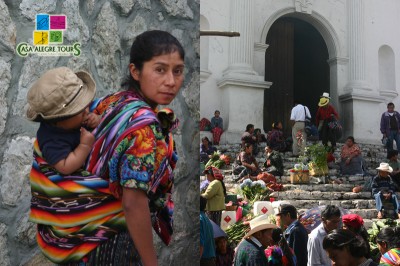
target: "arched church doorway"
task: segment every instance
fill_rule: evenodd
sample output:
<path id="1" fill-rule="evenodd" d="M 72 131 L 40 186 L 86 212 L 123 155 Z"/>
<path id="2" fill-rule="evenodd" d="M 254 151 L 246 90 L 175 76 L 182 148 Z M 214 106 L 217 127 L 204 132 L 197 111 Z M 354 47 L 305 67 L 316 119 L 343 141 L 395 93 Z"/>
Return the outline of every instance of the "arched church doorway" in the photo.
<path id="1" fill-rule="evenodd" d="M 329 57 L 327 46 L 321 34 L 309 23 L 299 19 L 285 16 L 276 20 L 272 25 L 267 35 L 266 42 L 269 46 L 265 55 L 265 80 L 273 82 L 273 84 L 270 88 L 265 90 L 264 97 L 264 129 L 267 133 L 271 128 L 273 121 L 282 121 L 285 136 L 291 136 L 290 112 L 293 106 L 293 101 L 296 100 L 309 107 L 314 122 L 316 112 L 318 108 L 319 97 L 324 92 L 330 92 L 329 83 L 329 65 L 327 61 Z"/>

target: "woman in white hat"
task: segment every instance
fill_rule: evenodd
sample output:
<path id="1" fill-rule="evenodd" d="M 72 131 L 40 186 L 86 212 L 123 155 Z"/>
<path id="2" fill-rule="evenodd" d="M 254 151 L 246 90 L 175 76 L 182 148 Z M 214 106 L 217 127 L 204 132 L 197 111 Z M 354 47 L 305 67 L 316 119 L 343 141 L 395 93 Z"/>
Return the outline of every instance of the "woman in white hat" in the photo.
<path id="1" fill-rule="evenodd" d="M 332 150 L 336 147 L 336 139 L 334 130 L 330 129 L 328 123 L 332 121 L 333 117 L 337 120 L 339 118 L 338 114 L 335 109 L 330 103 L 330 99 L 329 93 L 324 92 L 321 96 L 318 105 L 319 107 L 316 116 L 316 124 L 317 124 L 320 137 L 324 146 L 327 146 L 329 141 L 331 142 Z"/>
<path id="2" fill-rule="evenodd" d="M 239 244 L 236 250 L 234 261 L 234 266 L 243 265 L 248 265 L 267 266 L 268 262 L 264 251 L 272 242 L 272 230 L 278 227 L 277 226 L 269 222 L 268 215 L 265 214 L 257 217 L 250 221 L 250 231 L 245 235 L 243 239 Z"/>
<path id="3" fill-rule="evenodd" d="M 390 202 L 393 204 L 393 208 L 399 219 L 400 219 L 400 208 L 399 203 L 397 197 L 395 193 L 397 186 L 392 180 L 389 174 L 394 170 L 390 167 L 388 163 L 380 163 L 380 165 L 377 169 L 378 173 L 374 178 L 372 184 L 372 192 L 374 196 L 376 203 L 376 208 L 378 212 L 377 218 L 380 219 L 384 218 L 386 210 L 384 210 L 384 202 Z"/>

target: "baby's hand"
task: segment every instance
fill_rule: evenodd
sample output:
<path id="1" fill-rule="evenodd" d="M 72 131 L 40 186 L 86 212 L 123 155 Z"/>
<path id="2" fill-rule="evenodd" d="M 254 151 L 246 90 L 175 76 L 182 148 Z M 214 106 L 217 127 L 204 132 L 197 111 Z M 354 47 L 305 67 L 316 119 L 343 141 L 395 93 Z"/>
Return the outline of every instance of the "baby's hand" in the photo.
<path id="1" fill-rule="evenodd" d="M 96 128 L 99 124 L 101 119 L 101 116 L 93 113 L 89 113 L 87 116 L 87 119 L 85 121 L 86 126 L 91 129 L 92 129 Z"/>
<path id="2" fill-rule="evenodd" d="M 80 137 L 80 144 L 82 144 L 86 145 L 90 147 L 92 147 L 94 142 L 95 142 L 95 136 L 90 132 L 85 129 L 86 128 L 81 127 L 80 132 L 81 132 Z"/>

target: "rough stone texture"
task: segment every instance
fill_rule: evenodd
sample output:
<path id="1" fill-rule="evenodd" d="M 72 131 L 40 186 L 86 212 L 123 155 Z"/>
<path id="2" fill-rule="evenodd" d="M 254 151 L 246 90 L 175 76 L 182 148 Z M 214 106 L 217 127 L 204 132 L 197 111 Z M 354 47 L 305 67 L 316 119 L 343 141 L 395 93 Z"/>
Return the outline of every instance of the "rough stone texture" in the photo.
<path id="1" fill-rule="evenodd" d="M 95 0 L 90 0 L 86 1 L 87 10 L 89 15 L 91 15 L 94 9 L 95 4 Z"/>
<path id="2" fill-rule="evenodd" d="M 7 235 L 7 225 L 2 223 L 0 223 L 0 265 L 5 266 L 11 266 L 10 258 L 9 253 Z"/>
<path id="3" fill-rule="evenodd" d="M 15 25 L 10 16 L 8 8 L 5 4 L 3 0 L 0 0 L 0 43 L 4 44 L 5 46 L 11 50 L 15 50 L 14 49 L 16 42 L 16 29 Z"/>
<path id="4" fill-rule="evenodd" d="M 62 9 L 62 13 L 67 16 L 67 23 L 68 27 L 65 33 L 64 39 L 65 38 L 72 44 L 75 42 L 80 42 L 84 46 L 89 39 L 89 31 L 88 27 L 84 22 L 80 15 L 79 0 L 67 0 L 63 2 Z"/>
<path id="5" fill-rule="evenodd" d="M 142 16 L 139 15 L 135 17 L 135 18 L 127 27 L 125 32 L 127 33 L 123 35 L 122 38 L 126 43 L 126 45 L 131 45 L 136 37 L 138 35 L 142 33 L 148 29 L 146 21 Z M 129 53 L 127 55 L 129 58 Z"/>
<path id="6" fill-rule="evenodd" d="M 75 71 L 83 70 L 88 72 L 89 73 L 90 73 L 91 63 L 89 59 L 87 57 L 83 56 L 78 56 L 80 57 L 71 57 L 68 62 L 67 65 L 67 66 Z"/>
<path id="7" fill-rule="evenodd" d="M 137 1 L 141 7 L 147 9 L 151 9 L 151 0 L 137 0 Z"/>
<path id="8" fill-rule="evenodd" d="M 8 111 L 8 106 L 6 100 L 6 93 L 10 86 L 11 74 L 11 65 L 3 60 L 0 59 L 0 135 L 4 132 Z"/>
<path id="9" fill-rule="evenodd" d="M 32 149 L 33 139 L 26 137 L 18 137 L 13 139 L 4 154 L 4 158 L 1 165 L 0 172 L 1 179 L 0 184 L 0 189 L 2 197 L 2 203 L 7 205 L 14 206 L 19 203 L 20 197 L 29 195 L 30 191 L 28 173 L 29 175 L 30 167 L 32 160 Z"/>
<path id="10" fill-rule="evenodd" d="M 20 75 L 19 74 L 18 91 L 17 97 L 13 104 L 13 114 L 21 117 L 25 117 L 26 103 L 26 99 L 27 93 L 30 88 L 35 81 L 45 72 L 50 69 L 54 67 L 59 59 L 56 57 L 43 57 L 32 55 L 26 59 Z"/>
<path id="11" fill-rule="evenodd" d="M 47 13 L 49 14 L 54 12 L 56 8 L 57 2 L 56 0 L 46 0 L 40 1 L 22 0 L 20 7 L 21 13 L 26 17 L 31 20 L 35 20 L 36 16 L 36 14 L 43 13 Z"/>
<path id="12" fill-rule="evenodd" d="M 109 2 L 106 2 L 103 6 L 97 18 L 93 32 L 92 41 L 93 42 L 92 49 L 92 54 L 96 55 L 95 60 L 95 64 L 98 74 L 103 85 L 110 92 L 116 92 L 119 88 L 121 77 L 117 64 L 117 55 L 120 51 L 120 39 L 118 35 L 116 37 L 115 33 L 118 32 L 118 27 L 116 17 L 113 10 L 112 10 Z"/>
<path id="13" fill-rule="evenodd" d="M 122 15 L 127 15 L 131 11 L 134 6 L 135 1 L 133 0 L 113 0 L 113 3 L 118 6 L 121 10 L 122 11 Z"/>
<path id="14" fill-rule="evenodd" d="M 32 246 L 36 244 L 36 224 L 28 221 L 29 216 L 25 214 L 18 222 L 16 228 L 17 228 L 16 235 L 16 239 L 20 242 L 29 246 Z"/>
<path id="15" fill-rule="evenodd" d="M 192 117 L 193 117 L 197 120 L 200 121 L 200 113 L 198 112 L 200 104 L 199 102 L 200 98 L 199 91 L 198 89 L 200 85 L 199 80 L 199 73 L 195 72 L 196 73 L 193 73 L 192 77 L 188 85 L 182 92 L 182 94 L 188 107 Z"/>
<path id="16" fill-rule="evenodd" d="M 167 12 L 164 4 L 159 1 L 141 0 L 133 0 L 134 6 L 126 15 L 121 7 L 113 0 L 96 1 L 92 0 L 43 1 L 21 0 L 16 2 L 0 0 L 0 29 L 6 29 L 1 24 L 4 20 L 6 26 L 15 24 L 15 28 L 22 29 L 18 31 L 18 42 L 32 42 L 32 33 L 36 13 L 67 14 L 68 28 L 65 32 L 64 44 L 70 45 L 76 40 L 82 43 L 82 52 L 80 57 L 41 57 L 36 55 L 20 58 L 14 52 L 15 43 L 6 44 L 0 37 L 0 129 L 6 120 L 6 126 L 0 136 L 0 162 L 6 162 L 10 167 L 8 177 L 4 177 L 3 170 L 0 174 L 1 195 L 0 202 L 5 201 L 9 204 L 0 204 L 0 223 L 6 226 L 7 234 L 0 233 L 0 265 L 51 265 L 38 249 L 34 239 L 35 225 L 28 221 L 30 201 L 30 191 L 28 184 L 27 171 L 30 167 L 32 158 L 32 147 L 31 140 L 35 136 L 38 124 L 27 122 L 25 115 L 26 95 L 29 88 L 48 69 L 61 66 L 67 66 L 75 70 L 85 70 L 91 73 L 97 84 L 97 96 L 102 96 L 120 89 L 120 79 L 126 74 L 129 57 L 130 47 L 134 38 L 145 30 L 154 29 L 161 29 L 172 33 L 181 41 L 186 53 L 185 64 L 185 80 L 184 85 L 175 100 L 168 107 L 174 110 L 181 123 L 174 136 L 180 159 L 175 172 L 175 181 L 173 197 L 175 203 L 174 222 L 174 233 L 172 243 L 167 247 L 154 234 L 154 240 L 160 265 L 190 265 L 198 262 L 199 239 L 198 200 L 199 184 L 197 178 L 199 171 L 199 153 L 198 112 L 195 101 L 198 90 L 196 83 L 199 60 L 198 48 L 199 38 L 197 31 L 188 33 L 188 28 L 193 29 L 198 28 L 199 5 L 192 1 L 169 2 L 171 12 Z M 194 19 L 190 19 L 185 13 L 174 15 L 173 10 L 183 10 L 183 6 L 192 11 Z M 11 164 L 16 152 L 22 152 L 17 156 L 25 158 L 25 162 Z"/>
<path id="17" fill-rule="evenodd" d="M 185 18 L 193 18 L 193 12 L 188 5 L 187 0 L 161 0 L 161 2 L 164 7 L 169 14 L 173 16 L 179 16 Z"/>

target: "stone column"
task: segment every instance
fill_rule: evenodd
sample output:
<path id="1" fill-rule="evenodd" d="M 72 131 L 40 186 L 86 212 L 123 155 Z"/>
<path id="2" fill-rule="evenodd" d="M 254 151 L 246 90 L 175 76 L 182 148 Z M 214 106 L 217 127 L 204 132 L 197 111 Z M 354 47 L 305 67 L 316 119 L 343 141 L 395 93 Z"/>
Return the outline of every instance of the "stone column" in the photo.
<path id="1" fill-rule="evenodd" d="M 226 115 L 226 122 L 224 121 L 225 132 L 221 137 L 221 143 L 237 143 L 247 124 L 254 124 L 256 128 L 263 128 L 264 90 L 270 87 L 271 83 L 264 80 L 264 73 L 257 73 L 254 69 L 254 25 L 253 18 L 254 0 L 232 0 L 230 3 L 231 13 L 230 30 L 239 32 L 241 37 L 234 37 L 229 40 L 229 64 L 222 77 L 217 83 L 222 92 L 222 110 Z"/>
<path id="2" fill-rule="evenodd" d="M 230 39 L 229 54 L 229 66 L 226 72 L 233 72 L 251 75 L 258 75 L 253 69 L 254 36 L 253 16 L 254 0 L 231 0 L 231 15 L 230 26 L 232 31 L 236 31 L 240 33 L 240 37 L 235 37 Z"/>
<path id="3" fill-rule="evenodd" d="M 344 93 L 338 97 L 341 104 L 342 121 L 344 128 L 344 137 L 351 135 L 355 137 L 360 142 L 378 142 L 381 137 L 379 127 L 376 123 L 376 119 L 370 119 L 380 115 L 384 110 L 380 110 L 380 105 L 385 99 L 379 95 L 377 91 L 372 89 L 366 78 L 365 42 L 364 35 L 365 24 L 364 23 L 364 0 L 348 0 L 348 40 L 349 60 L 348 71 L 349 77 L 348 82 L 344 88 Z"/>
<path id="4" fill-rule="evenodd" d="M 363 0 L 348 0 L 348 31 L 349 65 L 349 81 L 345 88 L 345 91 L 352 92 L 359 92 L 361 93 L 372 90 L 368 83 L 366 81 L 365 57 L 364 22 L 364 5 Z"/>

